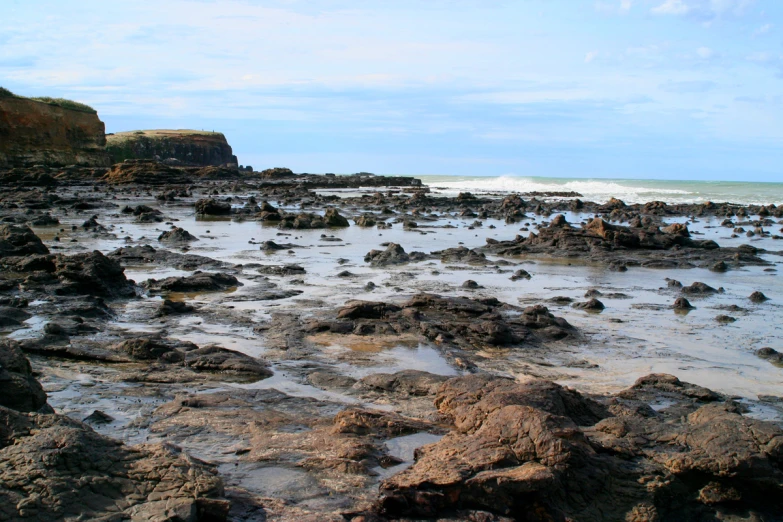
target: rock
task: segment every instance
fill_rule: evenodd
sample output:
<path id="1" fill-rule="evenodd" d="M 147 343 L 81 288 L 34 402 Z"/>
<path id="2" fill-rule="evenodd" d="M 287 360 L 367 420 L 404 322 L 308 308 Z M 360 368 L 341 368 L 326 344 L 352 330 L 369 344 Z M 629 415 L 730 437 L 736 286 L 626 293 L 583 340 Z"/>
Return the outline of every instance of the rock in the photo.
<path id="1" fill-rule="evenodd" d="M 158 309 L 158 315 L 162 316 L 169 315 L 185 314 L 193 312 L 196 308 L 182 301 L 173 301 L 165 298 Z"/>
<path id="2" fill-rule="evenodd" d="M 333 432 L 337 434 L 351 434 L 362 435 L 371 434 L 377 437 L 383 437 L 390 438 L 432 429 L 432 425 L 404 417 L 395 413 L 376 410 L 369 410 L 357 408 L 347 408 L 336 415 L 334 422 Z"/>
<path id="3" fill-rule="evenodd" d="M 29 227 L 3 224 L 0 227 L 0 258 L 8 256 L 17 256 L 42 255 L 49 254 L 49 250 L 43 243 L 39 237 L 35 235 Z"/>
<path id="4" fill-rule="evenodd" d="M 679 297 L 674 301 L 673 308 L 676 310 L 690 310 L 695 309 L 687 299 L 683 297 Z"/>
<path id="5" fill-rule="evenodd" d="M 0 306 L 0 328 L 19 326 L 26 320 L 33 316 L 29 313 L 18 308 L 7 306 Z"/>
<path id="6" fill-rule="evenodd" d="M 288 264 L 284 265 L 268 265 L 262 266 L 257 269 L 258 272 L 265 275 L 285 276 L 296 275 L 304 275 L 306 272 L 302 266 L 294 264 Z"/>
<path id="7" fill-rule="evenodd" d="M 447 377 L 417 370 L 404 370 L 393 374 L 383 373 L 372 374 L 361 379 L 353 385 L 354 389 L 399 394 L 405 396 L 434 396 L 441 384 L 449 378 Z"/>
<path id="8" fill-rule="evenodd" d="M 731 316 L 723 314 L 716 316 L 715 319 L 717 322 L 726 324 L 735 322 L 738 320 L 737 319 Z"/>
<path id="9" fill-rule="evenodd" d="M 36 412 L 47 408 L 47 397 L 40 384 L 33 376 L 32 369 L 28 360 L 23 354 L 19 344 L 15 341 L 9 340 L 0 340 L 0 406 L 23 412 Z"/>
<path id="10" fill-rule="evenodd" d="M 594 298 L 582 303 L 575 303 L 572 307 L 588 311 L 601 311 L 605 309 L 605 305 L 597 299 Z"/>
<path id="11" fill-rule="evenodd" d="M 469 289 L 476 289 L 483 288 L 476 282 L 472 280 L 468 280 L 464 282 L 463 282 L 461 286 L 462 288 Z"/>
<path id="12" fill-rule="evenodd" d="M 267 251 L 271 251 L 288 250 L 296 248 L 301 248 L 301 245 L 289 244 L 279 244 L 273 241 L 269 240 L 263 242 L 259 250 Z"/>
<path id="13" fill-rule="evenodd" d="M 196 214 L 203 215 L 231 215 L 231 204 L 226 202 L 221 202 L 211 198 L 197 200 L 195 207 Z"/>
<path id="14" fill-rule="evenodd" d="M 393 243 L 389 243 L 385 250 L 372 250 L 366 254 L 364 260 L 374 266 L 385 266 L 406 263 L 410 261 L 415 261 L 423 259 L 425 255 L 419 252 L 414 252 L 409 255 L 399 244 Z"/>
<path id="15" fill-rule="evenodd" d="M 444 297 L 431 294 L 418 294 L 400 307 L 389 303 L 354 301 L 348 303 L 337 312 L 337 321 L 315 321 L 308 326 L 308 332 L 330 332 L 341 335 L 360 331 L 362 335 L 379 334 L 398 335 L 408 333 L 421 336 L 424 340 L 446 346 L 457 346 L 464 349 L 473 350 L 502 346 L 516 346 L 535 345 L 548 340 L 563 339 L 577 333 L 566 321 L 551 314 L 546 307 L 540 305 L 529 307 L 521 311 L 517 308 L 500 302 L 493 298 L 473 299 L 458 297 Z"/>
<path id="16" fill-rule="evenodd" d="M 514 272 L 510 279 L 513 281 L 516 281 L 520 279 L 525 279 L 529 280 L 532 276 L 526 271 L 522 269 L 519 269 Z"/>
<path id="17" fill-rule="evenodd" d="M 377 220 L 372 216 L 367 215 L 363 215 L 355 219 L 356 226 L 367 227 L 371 227 L 377 225 Z"/>
<path id="18" fill-rule="evenodd" d="M 187 231 L 180 227 L 176 227 L 171 230 L 161 233 L 159 237 L 158 236 L 158 241 L 162 242 L 175 243 L 198 241 L 199 239 L 191 234 Z"/>
<path id="19" fill-rule="evenodd" d="M 686 225 L 678 223 L 670 225 L 660 230 L 664 233 L 675 235 L 683 237 L 690 237 L 689 231 Z"/>
<path id="20" fill-rule="evenodd" d="M 281 221 L 282 217 L 278 209 L 269 203 L 265 201 L 261 204 L 260 210 L 257 216 L 261 221 L 270 222 L 277 222 Z"/>
<path id="21" fill-rule="evenodd" d="M 109 424 L 115 420 L 114 418 L 104 412 L 100 410 L 94 410 L 90 415 L 83 419 L 84 424 L 91 424 L 102 425 Z"/>
<path id="22" fill-rule="evenodd" d="M 141 286 L 151 293 L 188 292 L 203 292 L 220 291 L 225 290 L 242 285 L 235 276 L 221 272 L 215 273 L 209 273 L 198 271 L 189 276 L 170 277 L 160 280 L 151 279 L 142 283 Z"/>
<path id="23" fill-rule="evenodd" d="M 324 219 L 326 226 L 331 227 L 346 227 L 350 226 L 350 225 L 347 219 L 339 214 L 339 211 L 335 208 L 328 208 L 325 213 Z"/>
<path id="24" fill-rule="evenodd" d="M 496 263 L 489 261 L 484 254 L 475 250 L 460 246 L 461 247 L 451 248 L 444 250 L 431 252 L 431 255 L 439 257 L 442 263 L 464 263 L 472 265 L 481 265 L 496 264 Z M 506 262 L 501 262 L 502 264 Z"/>
<path id="25" fill-rule="evenodd" d="M 754 291 L 749 297 L 750 300 L 755 303 L 761 303 L 767 301 L 769 298 L 759 291 Z"/>
<path id="26" fill-rule="evenodd" d="M 720 273 L 728 271 L 729 267 L 726 262 L 721 260 L 710 267 L 710 271 L 716 272 Z"/>
<path id="27" fill-rule="evenodd" d="M 783 354 L 769 347 L 765 347 L 756 351 L 757 356 L 779 365 L 783 365 Z"/>
<path id="28" fill-rule="evenodd" d="M 174 445 L 150 444 L 130 447 L 94 432 L 90 427 L 61 415 L 21 413 L 0 406 L 0 517 L 4 520 L 35 520 L 45 522 L 63 520 L 149 520 L 195 522 L 199 519 L 199 511 L 208 505 L 214 514 L 214 503 L 222 503 L 224 515 L 228 512 L 228 502 L 222 499 L 223 485 L 212 466 L 187 455 Z M 225 521 L 226 517 L 219 516 L 210 520 Z"/>
<path id="29" fill-rule="evenodd" d="M 681 288 L 681 293 L 696 295 L 706 295 L 713 294 L 721 292 L 720 291 L 704 283 L 700 282 L 695 282 L 689 286 Z"/>
<path id="30" fill-rule="evenodd" d="M 135 295 L 134 287 L 124 274 L 124 269 L 118 262 L 104 256 L 100 251 L 96 250 L 92 252 L 76 254 L 70 256 L 58 255 L 54 258 L 54 275 L 58 277 L 62 284 L 54 291 L 59 295 L 87 295 L 118 298 L 123 297 L 131 297 Z"/>
<path id="31" fill-rule="evenodd" d="M 390 518 L 445 519 L 464 508 L 481 509 L 516 520 L 578 520 L 582 521 L 627 520 L 688 520 L 725 519 L 732 513 L 756 513 L 757 520 L 774 519 L 781 508 L 783 432 L 777 425 L 741 416 L 733 402 L 718 402 L 713 394 L 685 395 L 699 389 L 670 376 L 654 375 L 640 380 L 632 388 L 612 397 L 591 399 L 553 383 L 534 379 L 523 383 L 487 375 L 457 377 L 442 384 L 434 401 L 441 414 L 453 420 L 453 430 L 438 442 L 418 449 L 415 465 L 380 483 L 380 513 Z M 678 406 L 655 413 L 645 401 L 664 392 Z"/>

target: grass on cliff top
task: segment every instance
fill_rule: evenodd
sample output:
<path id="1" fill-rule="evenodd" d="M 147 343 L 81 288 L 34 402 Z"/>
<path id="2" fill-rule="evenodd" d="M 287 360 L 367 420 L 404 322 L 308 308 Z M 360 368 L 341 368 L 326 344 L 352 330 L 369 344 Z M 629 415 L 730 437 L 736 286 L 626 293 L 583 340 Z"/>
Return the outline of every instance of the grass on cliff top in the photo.
<path id="1" fill-rule="evenodd" d="M 220 132 L 183 129 L 174 130 L 170 129 L 157 129 L 155 130 L 143 130 L 120 132 L 112 134 L 107 134 L 106 138 L 108 142 L 116 144 L 131 140 L 137 137 L 142 136 L 149 138 L 159 138 L 185 136 L 211 136 L 224 138 L 224 135 Z"/>
<path id="2" fill-rule="evenodd" d="M 0 98 L 7 97 L 12 97 L 36 101 L 76 111 L 92 113 L 98 113 L 95 109 L 85 104 L 71 100 L 62 98 L 42 97 L 25 97 L 17 95 L 5 88 L 0 87 Z"/>

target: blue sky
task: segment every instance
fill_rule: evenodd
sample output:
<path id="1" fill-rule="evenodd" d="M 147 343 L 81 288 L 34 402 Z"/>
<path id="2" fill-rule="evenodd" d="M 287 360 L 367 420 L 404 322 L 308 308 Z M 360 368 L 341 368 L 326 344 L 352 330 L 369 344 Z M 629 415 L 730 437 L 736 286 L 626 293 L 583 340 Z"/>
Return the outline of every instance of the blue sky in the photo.
<path id="1" fill-rule="evenodd" d="M 443 174 L 783 181 L 783 3 L 778 0 L 361 0 L 156 0 L 78 1 L 0 0 L 0 84 L 20 94 L 69 97 L 95 106 L 110 132 L 151 128 L 191 128 L 224 131 L 242 163 L 261 168 L 284 165 L 300 172 Z"/>

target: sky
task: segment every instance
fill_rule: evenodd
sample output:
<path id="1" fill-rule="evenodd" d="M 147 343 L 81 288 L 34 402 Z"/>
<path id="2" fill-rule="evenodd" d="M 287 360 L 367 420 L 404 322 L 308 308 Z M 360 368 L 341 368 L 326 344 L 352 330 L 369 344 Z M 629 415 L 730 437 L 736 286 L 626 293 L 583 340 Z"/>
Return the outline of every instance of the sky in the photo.
<path id="1" fill-rule="evenodd" d="M 279 166 L 302 172 L 543 176 L 760 181 L 783 181 L 783 3 L 779 0 L 274 0 L 79 0 L 0 0 L 0 85 L 20 95 L 66 97 L 95 107 L 109 132 L 161 128 L 189 128 L 223 131 L 242 163 L 260 169 Z"/>

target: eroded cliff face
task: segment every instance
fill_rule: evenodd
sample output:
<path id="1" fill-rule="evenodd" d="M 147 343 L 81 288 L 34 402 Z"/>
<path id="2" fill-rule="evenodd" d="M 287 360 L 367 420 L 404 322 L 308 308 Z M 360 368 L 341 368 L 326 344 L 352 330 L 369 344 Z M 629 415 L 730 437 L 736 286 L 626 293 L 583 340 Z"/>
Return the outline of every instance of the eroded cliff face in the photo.
<path id="1" fill-rule="evenodd" d="M 208 132 L 189 130 L 150 130 L 117 133 L 107 136 L 107 149 L 114 163 L 118 163 L 128 159 L 156 159 L 172 165 L 193 166 L 217 166 L 229 164 L 237 164 L 237 158 L 233 154 L 231 147 L 222 133 Z"/>
<path id="2" fill-rule="evenodd" d="M 61 166 L 68 165 L 99 166 L 108 166 L 110 162 L 106 149 L 105 126 L 96 113 L 75 110 L 17 97 L 0 97 L 0 166 L 31 166 L 40 164 Z"/>

